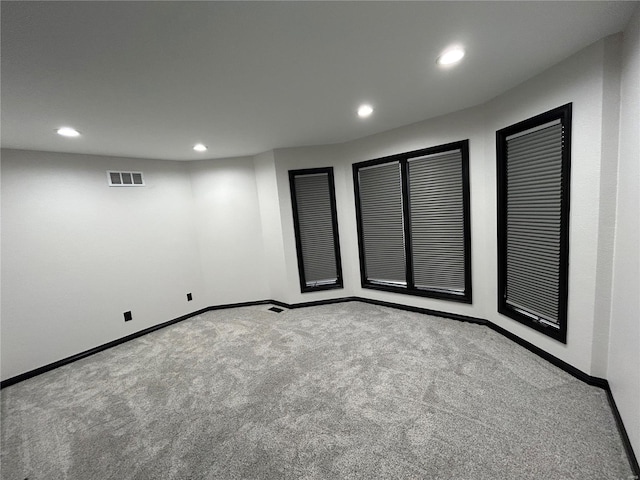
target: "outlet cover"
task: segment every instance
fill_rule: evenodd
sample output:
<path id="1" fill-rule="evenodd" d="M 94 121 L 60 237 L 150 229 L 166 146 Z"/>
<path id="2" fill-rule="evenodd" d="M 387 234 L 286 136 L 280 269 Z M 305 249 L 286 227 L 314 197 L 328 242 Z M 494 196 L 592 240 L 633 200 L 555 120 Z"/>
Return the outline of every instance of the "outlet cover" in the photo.
<path id="1" fill-rule="evenodd" d="M 127 321 L 131 321 L 132 319 L 132 312 L 130 311 L 126 311 L 128 312 L 124 312 L 124 318 L 125 322 Z"/>
<path id="2" fill-rule="evenodd" d="M 192 293 L 187 293 L 187 299 L 188 301 L 192 301 Z"/>

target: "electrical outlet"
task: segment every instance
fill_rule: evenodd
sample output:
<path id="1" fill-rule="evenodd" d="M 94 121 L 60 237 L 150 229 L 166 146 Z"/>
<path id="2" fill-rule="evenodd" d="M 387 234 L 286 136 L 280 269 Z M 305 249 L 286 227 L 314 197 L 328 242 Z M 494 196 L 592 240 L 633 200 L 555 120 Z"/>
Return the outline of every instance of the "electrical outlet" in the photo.
<path id="1" fill-rule="evenodd" d="M 132 312 L 130 311 L 126 311 L 128 312 L 124 312 L 124 321 L 131 321 L 132 319 Z"/>
<path id="2" fill-rule="evenodd" d="M 187 299 L 188 301 L 192 301 L 193 297 L 192 299 L 192 293 L 187 293 Z"/>

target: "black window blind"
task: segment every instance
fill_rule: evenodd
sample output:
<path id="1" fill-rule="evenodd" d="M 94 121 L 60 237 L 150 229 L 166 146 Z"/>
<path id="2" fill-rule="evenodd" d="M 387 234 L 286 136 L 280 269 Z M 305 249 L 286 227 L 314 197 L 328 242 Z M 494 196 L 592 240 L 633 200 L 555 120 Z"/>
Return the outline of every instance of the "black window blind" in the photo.
<path id="1" fill-rule="evenodd" d="M 362 287 L 471 303 L 471 280 L 468 160 L 468 140 L 451 143 L 359 163 L 353 165 L 360 254 Z"/>
<path id="2" fill-rule="evenodd" d="M 560 258 L 560 242 L 562 187 L 562 159 L 563 127 L 559 120 L 544 126 L 506 138 L 507 152 L 507 179 L 506 272 L 507 276 L 506 301 L 509 305 L 535 316 L 541 321 L 558 325 Z"/>
<path id="3" fill-rule="evenodd" d="M 462 155 L 459 149 L 410 159 L 408 160 L 409 178 L 409 197 L 411 228 L 411 244 L 413 256 L 413 278 L 415 287 L 437 291 L 462 293 L 465 289 L 465 250 Z"/>
<path id="4" fill-rule="evenodd" d="M 342 283 L 333 180 L 332 169 L 327 168 L 295 171 L 290 171 L 290 183 L 291 187 L 299 271 L 302 291 L 307 291 L 325 288 L 341 287 Z"/>
<path id="5" fill-rule="evenodd" d="M 564 343 L 567 337 L 569 257 L 569 223 L 572 104 L 567 104 L 500 130 L 496 134 L 497 162 L 498 230 L 498 311 L 507 316 Z"/>
<path id="6" fill-rule="evenodd" d="M 406 285 L 406 273 L 401 167 L 399 162 L 392 162 L 359 169 L 359 186 L 366 280 L 375 283 L 397 285 Z"/>

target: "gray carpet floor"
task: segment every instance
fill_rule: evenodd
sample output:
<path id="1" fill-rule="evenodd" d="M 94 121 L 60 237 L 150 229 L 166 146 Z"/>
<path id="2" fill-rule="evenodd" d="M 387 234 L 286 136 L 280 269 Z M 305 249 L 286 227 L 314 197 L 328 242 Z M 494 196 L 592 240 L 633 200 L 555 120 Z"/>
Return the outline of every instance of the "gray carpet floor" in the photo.
<path id="1" fill-rule="evenodd" d="M 486 327 L 354 302 L 273 313 L 265 305 L 209 312 L 7 388 L 1 392 L 1 477 L 7 480 L 104 479 L 545 479 L 628 479 L 632 474 L 604 391 L 581 382 Z"/>

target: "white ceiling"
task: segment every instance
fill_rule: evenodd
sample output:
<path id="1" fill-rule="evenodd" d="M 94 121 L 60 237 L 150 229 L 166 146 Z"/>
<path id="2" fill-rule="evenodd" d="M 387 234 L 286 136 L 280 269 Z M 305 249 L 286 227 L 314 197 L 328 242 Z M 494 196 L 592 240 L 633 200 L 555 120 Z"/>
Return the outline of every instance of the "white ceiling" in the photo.
<path id="1" fill-rule="evenodd" d="M 343 142 L 483 103 L 605 36 L 622 30 L 638 2 L 143 2 L 1 2 L 2 27 L 1 76 L 2 147 L 12 148 L 182 160 L 249 155 L 277 148 Z M 465 45 L 467 54 L 461 65 L 444 71 L 434 63 L 439 52 L 452 43 Z M 376 108 L 373 117 L 363 120 L 354 115 L 358 105 L 366 100 Z M 60 137 L 53 131 L 64 124 L 77 128 L 83 136 L 73 139 Z M 209 146 L 209 152 L 197 153 L 190 148 L 199 141 Z"/>

